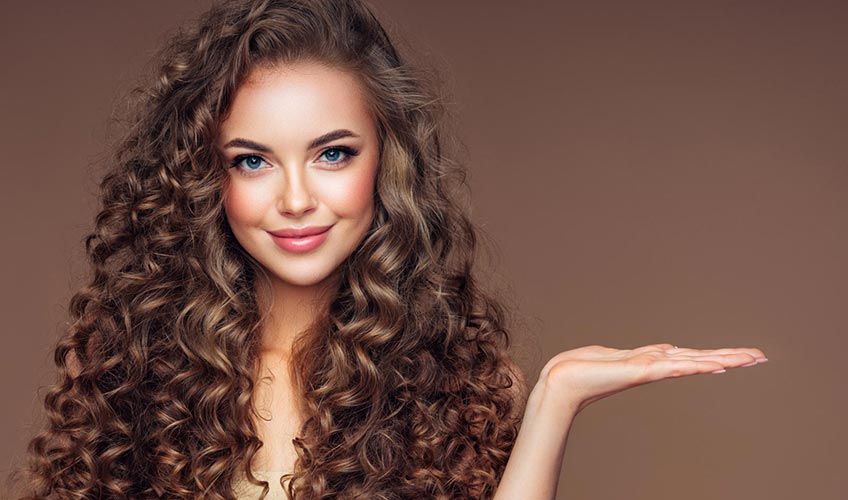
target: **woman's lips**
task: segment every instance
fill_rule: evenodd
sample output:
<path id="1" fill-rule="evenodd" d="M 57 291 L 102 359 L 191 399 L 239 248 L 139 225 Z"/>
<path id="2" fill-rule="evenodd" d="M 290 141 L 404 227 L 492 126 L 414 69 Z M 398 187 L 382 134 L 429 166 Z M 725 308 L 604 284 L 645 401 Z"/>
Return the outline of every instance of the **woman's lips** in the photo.
<path id="1" fill-rule="evenodd" d="M 283 249 L 290 252 L 301 253 L 309 251 L 319 246 L 327 239 L 331 226 L 328 226 L 323 232 L 306 236 L 296 237 L 290 237 L 278 236 L 269 232 L 269 233 L 276 244 Z"/>
<path id="2" fill-rule="evenodd" d="M 331 227 L 333 225 L 327 225 L 325 226 L 308 226 L 301 228 L 289 228 L 272 231 L 267 231 L 275 236 L 288 238 L 309 236 L 322 233 Z"/>

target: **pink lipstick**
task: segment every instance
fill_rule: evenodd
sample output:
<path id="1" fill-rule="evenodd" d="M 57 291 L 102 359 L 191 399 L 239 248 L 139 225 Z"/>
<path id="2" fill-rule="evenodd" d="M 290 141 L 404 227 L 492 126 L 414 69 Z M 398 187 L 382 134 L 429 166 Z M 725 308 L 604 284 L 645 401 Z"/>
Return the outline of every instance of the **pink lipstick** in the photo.
<path id="1" fill-rule="evenodd" d="M 274 231 L 269 231 L 269 233 L 276 244 L 284 250 L 297 253 L 307 252 L 321 245 L 327 239 L 331 225 L 327 226 L 312 226 L 294 229 L 285 229 Z"/>

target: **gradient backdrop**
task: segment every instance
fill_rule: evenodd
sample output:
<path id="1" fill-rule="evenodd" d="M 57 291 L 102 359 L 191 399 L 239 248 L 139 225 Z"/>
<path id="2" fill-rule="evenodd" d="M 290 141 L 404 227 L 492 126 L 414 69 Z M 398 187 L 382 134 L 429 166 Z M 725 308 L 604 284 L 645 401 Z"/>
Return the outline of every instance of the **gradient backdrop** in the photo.
<path id="1" fill-rule="evenodd" d="M 627 349 L 659 341 L 700 348 L 755 346 L 771 359 L 764 365 L 649 384 L 599 401 L 579 414 L 570 433 L 558 499 L 845 499 L 848 320 L 848 66 L 848 3 L 836 1 L 734 1 L 550 2 L 376 0 L 372 3 L 396 39 L 440 67 L 451 92 L 471 174 L 474 213 L 494 251 L 481 263 L 493 272 L 486 276 L 512 303 L 517 358 L 533 383 L 543 363 L 557 352 L 594 343 Z M 210 5 L 208 1 L 56 1 L 4 1 L 0 29 L 3 68 L 0 127 L 3 167 L 0 188 L 3 341 L 0 358 L 3 410 L 0 419 L 0 473 L 21 456 L 40 410 L 43 387 L 54 379 L 51 345 L 65 325 L 67 301 L 86 276 L 82 238 L 92 226 L 110 116 L 163 37 Z"/>

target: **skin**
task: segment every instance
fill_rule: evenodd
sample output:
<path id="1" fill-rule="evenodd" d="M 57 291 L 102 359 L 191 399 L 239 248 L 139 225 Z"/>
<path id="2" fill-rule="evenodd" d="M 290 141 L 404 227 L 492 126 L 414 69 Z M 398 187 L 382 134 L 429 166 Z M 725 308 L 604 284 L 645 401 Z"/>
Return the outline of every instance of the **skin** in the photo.
<path id="1" fill-rule="evenodd" d="M 267 376 L 257 385 L 255 397 L 257 408 L 263 419 L 257 422 L 258 435 L 264 444 L 255 457 L 254 471 L 290 472 L 297 456 L 291 443 L 303 420 L 288 367 L 293 339 L 307 328 L 326 303 L 327 294 L 338 282 L 337 268 L 362 242 L 373 218 L 375 183 L 379 160 L 377 127 L 354 76 L 314 62 L 301 62 L 290 65 L 255 70 L 237 91 L 229 113 L 221 127 L 218 145 L 228 162 L 230 179 L 223 202 L 227 220 L 239 244 L 265 268 L 273 283 L 272 296 L 257 296 L 260 306 L 271 310 L 268 323 L 263 324 L 259 370 Z M 268 230 L 332 225 L 326 240 L 318 247 L 306 253 L 290 252 L 276 245 Z M 312 140 L 339 129 L 349 130 L 356 136 L 342 137 L 310 149 Z M 228 146 L 237 137 L 261 144 Z M 355 155 L 340 148 L 351 148 Z"/>
<path id="2" fill-rule="evenodd" d="M 520 431 L 494 498 L 500 500 L 519 498 L 530 500 L 554 500 L 570 427 L 576 415 L 591 403 L 630 388 L 670 378 L 713 373 L 723 373 L 727 369 L 754 365 L 768 361 L 761 350 L 754 348 L 692 349 L 661 343 L 630 349 L 618 349 L 595 345 L 578 348 L 557 354 L 541 370 L 538 381 L 528 397 Z"/>
<path id="3" fill-rule="evenodd" d="M 293 338 L 309 324 L 323 305 L 321 296 L 337 282 L 336 270 L 361 242 L 370 226 L 373 214 L 375 183 L 379 157 L 379 145 L 376 125 L 354 76 L 317 63 L 301 62 L 285 66 L 257 69 L 237 91 L 228 116 L 222 124 L 219 146 L 230 164 L 242 155 L 238 165 L 229 168 L 230 183 L 224 197 L 224 208 L 228 222 L 237 240 L 268 272 L 274 284 L 273 297 L 258 297 L 263 304 L 272 303 L 271 324 L 263 333 L 265 349 L 287 358 Z M 314 250 L 304 253 L 289 252 L 276 245 L 268 230 L 333 225 L 325 242 Z M 311 149 L 308 144 L 319 136 L 338 129 L 348 130 L 359 136 L 341 138 Z M 226 146 L 238 137 L 266 146 L 269 152 L 246 146 Z M 339 147 L 353 148 L 358 153 L 355 157 L 343 151 Z"/>
<path id="4" fill-rule="evenodd" d="M 271 304 L 271 320 L 263 329 L 264 362 L 275 378 L 256 398 L 273 418 L 258 425 L 264 445 L 258 456 L 259 470 L 290 471 L 296 456 L 290 443 L 301 423 L 285 368 L 293 338 L 320 313 L 321 297 L 336 284 L 335 269 L 352 253 L 366 235 L 374 212 L 373 197 L 379 158 L 377 128 L 355 77 L 318 63 L 302 62 L 291 65 L 256 70 L 237 92 L 230 113 L 222 125 L 219 146 L 231 162 L 239 155 L 250 154 L 230 170 L 231 181 L 223 200 L 227 219 L 240 245 L 267 269 L 274 282 L 273 297 L 259 297 L 261 303 Z M 755 348 L 692 349 L 663 344 L 654 344 L 633 349 L 618 349 L 594 345 L 558 353 L 544 366 L 530 394 L 523 378 L 515 385 L 517 398 L 526 402 L 521 429 L 496 494 L 495 499 L 554 500 L 570 425 L 577 414 L 589 404 L 632 387 L 671 378 L 712 373 L 767 361 L 763 352 Z M 329 237 L 320 248 L 304 254 L 292 254 L 276 246 L 267 231 L 286 228 L 334 224 Z M 337 139 L 317 148 L 308 149 L 311 140 L 335 129 L 348 129 L 359 136 Z M 268 152 L 245 146 L 225 147 L 234 138 L 244 138 L 267 146 Z M 330 150 L 341 145 L 355 149 L 360 154 L 352 157 Z"/>

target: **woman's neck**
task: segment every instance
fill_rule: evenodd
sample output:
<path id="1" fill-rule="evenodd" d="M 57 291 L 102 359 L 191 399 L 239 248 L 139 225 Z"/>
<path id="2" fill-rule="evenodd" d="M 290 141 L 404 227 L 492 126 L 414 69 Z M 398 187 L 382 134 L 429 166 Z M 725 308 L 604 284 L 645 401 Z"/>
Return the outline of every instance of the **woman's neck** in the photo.
<path id="1" fill-rule="evenodd" d="M 290 357 L 294 340 L 311 326 L 319 315 L 325 313 L 330 300 L 331 292 L 338 284 L 338 280 L 331 277 L 315 285 L 305 286 L 292 285 L 275 279 L 272 288 L 264 293 L 257 292 L 258 304 L 263 312 L 267 310 L 268 314 L 261 330 L 261 349 L 263 353 L 281 356 L 286 359 Z"/>

